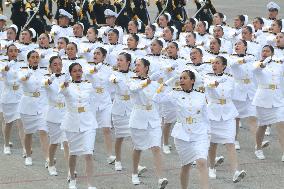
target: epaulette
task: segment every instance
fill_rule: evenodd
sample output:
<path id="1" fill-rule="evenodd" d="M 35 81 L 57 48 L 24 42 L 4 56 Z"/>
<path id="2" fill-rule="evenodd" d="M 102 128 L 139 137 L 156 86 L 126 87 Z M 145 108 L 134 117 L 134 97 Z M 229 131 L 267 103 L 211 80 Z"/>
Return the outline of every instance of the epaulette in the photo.
<path id="1" fill-rule="evenodd" d="M 51 76 L 51 74 L 49 72 L 48 74 L 44 74 L 44 76 Z"/>
<path id="2" fill-rule="evenodd" d="M 193 90 L 200 93 L 205 93 L 205 91 L 204 90 L 194 89 Z"/>
<path id="3" fill-rule="evenodd" d="M 67 60 L 69 59 L 65 57 L 63 58 L 61 59 L 63 60 Z"/>
<path id="4" fill-rule="evenodd" d="M 175 91 L 182 91 L 182 88 L 180 87 L 173 87 L 172 89 Z"/>
<path id="5" fill-rule="evenodd" d="M 19 60 L 16 62 L 24 62 L 24 60 Z"/>
<path id="6" fill-rule="evenodd" d="M 271 61 L 274 61 L 275 63 L 282 64 L 283 62 L 283 61 L 278 59 L 276 59 Z"/>
<path id="7" fill-rule="evenodd" d="M 8 59 L 1 59 L 0 62 L 4 62 L 8 61 Z"/>
<path id="8" fill-rule="evenodd" d="M 40 67 L 40 69 L 47 69 L 47 67 Z"/>
<path id="9" fill-rule="evenodd" d="M 21 69 L 28 69 L 28 67 L 21 67 Z"/>
<path id="10" fill-rule="evenodd" d="M 95 62 L 88 62 L 88 64 L 95 64 Z"/>
<path id="11" fill-rule="evenodd" d="M 224 73 L 224 75 L 226 75 L 230 77 L 233 77 L 233 75 L 228 73 Z"/>
<path id="12" fill-rule="evenodd" d="M 229 53 L 226 51 L 219 51 L 219 53 L 225 54 Z"/>
<path id="13" fill-rule="evenodd" d="M 255 41 L 250 41 L 256 44 L 259 44 L 259 42 Z"/>
<path id="14" fill-rule="evenodd" d="M 81 82 L 90 83 L 90 81 L 88 80 L 84 80 Z"/>
<path id="15" fill-rule="evenodd" d="M 208 73 L 205 75 L 214 76 L 216 75 L 213 73 Z"/>

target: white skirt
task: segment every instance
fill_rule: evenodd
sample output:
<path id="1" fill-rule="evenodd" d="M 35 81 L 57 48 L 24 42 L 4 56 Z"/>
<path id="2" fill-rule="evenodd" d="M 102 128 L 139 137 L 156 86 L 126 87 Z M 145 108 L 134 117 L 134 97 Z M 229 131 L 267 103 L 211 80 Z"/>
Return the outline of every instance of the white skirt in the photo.
<path id="1" fill-rule="evenodd" d="M 238 111 L 239 115 L 238 114 L 237 118 L 245 118 L 253 116 L 255 117 L 256 115 L 256 108 L 253 104 L 252 106 L 252 100 L 251 100 L 248 98 L 247 97 L 246 101 L 241 101 L 233 100 L 233 102 L 235 106 Z"/>
<path id="2" fill-rule="evenodd" d="M 114 115 L 113 113 L 112 118 L 112 119 L 115 131 L 115 138 L 122 138 L 131 136 L 129 124 L 129 120 L 130 116 L 125 114 L 124 116 L 118 115 Z"/>
<path id="3" fill-rule="evenodd" d="M 47 125 L 49 130 L 50 144 L 58 144 L 62 142 L 67 141 L 67 140 L 66 136 L 65 131 L 64 131 L 60 129 L 61 124 L 59 123 L 54 123 L 47 121 Z"/>
<path id="4" fill-rule="evenodd" d="M 210 142 L 215 143 L 227 144 L 228 143 L 233 143 L 235 142 L 236 128 L 236 123 L 235 119 L 230 119 L 225 121 L 221 119 L 220 121 L 216 121 L 210 120 L 211 128 L 211 138 Z"/>
<path id="5" fill-rule="evenodd" d="M 149 125 L 147 129 L 141 129 L 131 128 L 131 136 L 133 144 L 135 150 L 145 150 L 154 147 L 161 147 L 161 140 L 162 132 L 161 127 L 151 128 Z"/>
<path id="6" fill-rule="evenodd" d="M 111 128 L 111 117 L 112 107 L 111 105 L 105 108 L 106 109 L 96 111 L 96 113 L 95 114 L 98 125 L 98 128 Z"/>
<path id="7" fill-rule="evenodd" d="M 160 108 L 159 109 L 160 114 L 163 119 L 163 123 L 175 123 L 176 121 L 176 112 L 174 108 L 173 109 L 171 104 L 161 104 Z"/>
<path id="8" fill-rule="evenodd" d="M 20 114 L 23 125 L 24 130 L 25 134 L 31 134 L 35 133 L 40 130 L 42 130 L 48 132 L 48 128 L 45 121 L 43 117 L 43 114 L 34 115 Z"/>
<path id="9" fill-rule="evenodd" d="M 96 134 L 96 130 L 87 130 L 89 131 L 81 132 L 70 132 L 66 131 L 66 136 L 68 141 L 69 147 L 69 154 L 71 155 L 75 155 L 79 156 L 82 155 L 93 154 L 94 147 Z"/>
<path id="10" fill-rule="evenodd" d="M 185 141 L 175 138 L 174 143 L 175 141 L 175 146 L 178 153 L 179 157 L 181 161 L 182 166 L 190 164 L 199 159 L 203 159 L 207 160 L 208 152 L 208 140 L 207 135 L 206 138 L 204 140 L 192 141 Z"/>
<path id="11" fill-rule="evenodd" d="M 3 116 L 6 123 L 10 123 L 16 120 L 21 118 L 20 114 L 18 110 L 19 106 L 19 103 L 11 103 L 7 104 L 2 104 L 3 112 Z"/>
<path id="12" fill-rule="evenodd" d="M 270 108 L 256 107 L 257 117 L 258 122 L 258 126 L 264 126 L 277 123 L 283 121 L 284 121 L 284 107 L 276 107 Z"/>

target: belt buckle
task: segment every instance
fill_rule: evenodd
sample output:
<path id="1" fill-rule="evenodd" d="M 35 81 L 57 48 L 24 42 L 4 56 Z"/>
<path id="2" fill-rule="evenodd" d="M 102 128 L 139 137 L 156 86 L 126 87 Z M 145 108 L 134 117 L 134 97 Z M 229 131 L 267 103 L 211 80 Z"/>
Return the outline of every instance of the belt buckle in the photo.
<path id="1" fill-rule="evenodd" d="M 32 95 L 34 97 L 39 97 L 40 96 L 40 92 L 33 92 Z"/>
<path id="2" fill-rule="evenodd" d="M 250 79 L 243 79 L 244 84 L 249 84 L 250 83 Z"/>
<path id="3" fill-rule="evenodd" d="M 219 99 L 219 104 L 223 105 L 226 104 L 226 99 Z"/>
<path id="4" fill-rule="evenodd" d="M 57 103 L 56 107 L 57 106 L 59 108 L 64 108 L 65 106 L 65 104 L 63 103 Z"/>
<path id="5" fill-rule="evenodd" d="M 96 88 L 96 93 L 100 94 L 103 93 L 103 88 Z"/>
<path id="6" fill-rule="evenodd" d="M 19 89 L 19 85 L 13 85 L 12 89 L 16 91 L 17 90 Z"/>
<path id="7" fill-rule="evenodd" d="M 159 78 L 158 81 L 159 84 L 162 84 L 163 82 L 163 78 Z"/>
<path id="8" fill-rule="evenodd" d="M 274 90 L 278 87 L 274 84 L 269 84 L 269 89 Z"/>
<path id="9" fill-rule="evenodd" d="M 203 92 L 205 91 L 205 87 L 199 87 L 199 89 L 202 93 Z"/>
<path id="10" fill-rule="evenodd" d="M 192 124 L 193 122 L 193 118 L 191 117 L 187 117 L 186 120 L 187 125 L 188 124 Z"/>
<path id="11" fill-rule="evenodd" d="M 123 100 L 127 101 L 130 100 L 130 95 L 123 95 Z"/>
<path id="12" fill-rule="evenodd" d="M 147 111 L 152 110 L 152 105 L 146 105 L 146 110 L 149 110 Z"/>
<path id="13" fill-rule="evenodd" d="M 78 107 L 78 113 L 80 113 L 85 112 L 85 108 L 83 107 Z"/>

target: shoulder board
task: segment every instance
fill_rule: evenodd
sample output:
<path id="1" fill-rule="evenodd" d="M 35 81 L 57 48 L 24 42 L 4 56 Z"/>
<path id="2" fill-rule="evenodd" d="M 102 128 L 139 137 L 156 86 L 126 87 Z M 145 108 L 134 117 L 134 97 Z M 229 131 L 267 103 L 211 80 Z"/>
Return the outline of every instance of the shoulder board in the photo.
<path id="1" fill-rule="evenodd" d="M 88 62 L 88 64 L 95 64 L 95 62 Z"/>
<path id="2" fill-rule="evenodd" d="M 51 76 L 51 74 L 44 74 L 44 76 Z"/>
<path id="3" fill-rule="evenodd" d="M 24 60 L 19 60 L 16 62 L 24 62 Z"/>
<path id="4" fill-rule="evenodd" d="M 47 69 L 47 67 L 40 67 L 40 69 Z"/>
<path id="5" fill-rule="evenodd" d="M 224 75 L 226 75 L 230 77 L 234 76 L 233 75 L 228 73 L 224 73 Z"/>
<path id="6" fill-rule="evenodd" d="M 28 69 L 28 67 L 21 67 L 21 69 Z"/>
<path id="7" fill-rule="evenodd" d="M 227 51 L 221 51 L 218 53 L 227 54 Z"/>
<path id="8" fill-rule="evenodd" d="M 250 54 L 246 54 L 250 56 L 254 56 L 256 55 Z"/>
<path id="9" fill-rule="evenodd" d="M 139 79 L 139 77 L 135 76 L 133 77 L 130 78 L 132 79 Z"/>
<path id="10" fill-rule="evenodd" d="M 91 83 L 90 82 L 89 80 L 83 80 L 83 82 L 87 83 Z"/>
<path id="11" fill-rule="evenodd" d="M 237 54 L 230 54 L 230 56 L 237 56 Z"/>
<path id="12" fill-rule="evenodd" d="M 175 91 L 182 91 L 182 88 L 178 87 L 171 88 Z"/>
<path id="13" fill-rule="evenodd" d="M 89 43 L 89 41 L 81 41 L 81 43 Z"/>
<path id="14" fill-rule="evenodd" d="M 186 65 L 194 65 L 191 61 L 190 63 L 186 63 Z"/>
<path id="15" fill-rule="evenodd" d="M 66 58 L 62 58 L 62 60 L 68 60 L 68 58 L 64 57 Z"/>
<path id="16" fill-rule="evenodd" d="M 213 73 L 208 73 L 205 75 L 214 76 L 216 75 Z"/>
<path id="17" fill-rule="evenodd" d="M 124 48 L 121 50 L 129 50 L 129 48 Z"/>
<path id="18" fill-rule="evenodd" d="M 161 58 L 166 59 L 170 59 L 168 57 L 164 56 Z"/>
<path id="19" fill-rule="evenodd" d="M 84 57 L 83 56 L 79 56 L 78 59 L 83 59 Z"/>
<path id="20" fill-rule="evenodd" d="M 256 44 L 259 44 L 259 42 L 255 41 L 250 41 Z"/>
<path id="21" fill-rule="evenodd" d="M 192 89 L 195 91 L 201 93 L 205 93 L 205 91 L 197 89 Z"/>
<path id="22" fill-rule="evenodd" d="M 8 59 L 1 59 L 0 61 L 3 62 L 8 61 Z"/>
<path id="23" fill-rule="evenodd" d="M 276 58 L 275 60 L 271 60 L 274 61 L 275 63 L 282 64 L 283 62 L 283 61 L 278 59 L 278 61 Z"/>

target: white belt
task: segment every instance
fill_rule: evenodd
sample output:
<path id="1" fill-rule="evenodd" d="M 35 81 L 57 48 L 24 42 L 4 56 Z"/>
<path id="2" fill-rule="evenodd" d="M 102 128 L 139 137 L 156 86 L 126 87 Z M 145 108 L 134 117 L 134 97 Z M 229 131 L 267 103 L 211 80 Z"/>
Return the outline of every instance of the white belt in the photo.
<path id="1" fill-rule="evenodd" d="M 100 94 L 104 93 L 104 88 L 100 87 L 96 87 L 95 89 L 96 93 Z"/>
<path id="2" fill-rule="evenodd" d="M 134 105 L 134 108 L 137 109 L 151 111 L 153 109 L 153 105 L 151 104 L 147 105 Z"/>
<path id="3" fill-rule="evenodd" d="M 245 79 L 235 79 L 235 81 L 243 84 L 250 84 L 251 83 L 251 79 L 247 78 L 243 78 Z"/>
<path id="4" fill-rule="evenodd" d="M 33 97 L 37 97 L 35 98 L 40 97 L 40 92 L 24 92 L 24 95 L 26 96 Z"/>
<path id="5" fill-rule="evenodd" d="M 68 107 L 68 111 L 72 112 L 81 113 L 89 111 L 89 108 L 87 107 L 82 106 L 78 107 Z"/>
<path id="6" fill-rule="evenodd" d="M 229 103 L 233 101 L 230 99 L 211 99 L 210 102 L 217 104 L 224 105 Z"/>
<path id="7" fill-rule="evenodd" d="M 264 89 L 268 89 L 273 90 L 279 89 L 277 85 L 275 84 L 267 84 L 265 85 L 258 85 L 258 88 Z"/>

